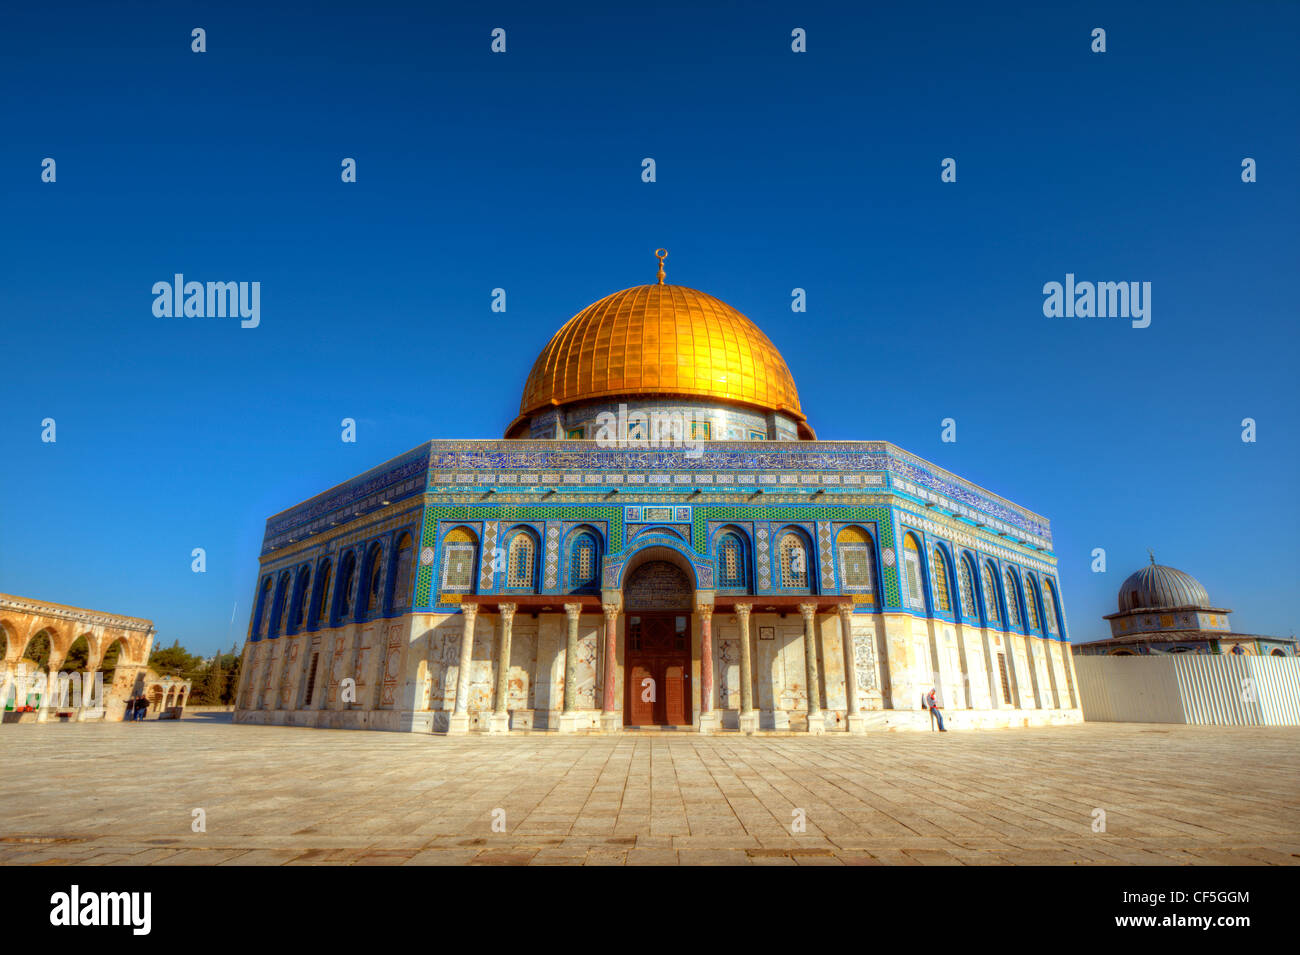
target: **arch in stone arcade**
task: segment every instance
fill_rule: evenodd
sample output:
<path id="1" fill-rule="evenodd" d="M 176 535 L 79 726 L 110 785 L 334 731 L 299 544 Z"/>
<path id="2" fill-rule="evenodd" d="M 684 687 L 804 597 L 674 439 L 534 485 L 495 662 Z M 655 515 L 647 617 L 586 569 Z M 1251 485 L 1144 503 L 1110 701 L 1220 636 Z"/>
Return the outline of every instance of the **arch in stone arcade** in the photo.
<path id="1" fill-rule="evenodd" d="M 691 725 L 696 691 L 692 681 L 694 574 L 688 560 L 672 548 L 651 546 L 639 552 L 630 560 L 624 576 L 624 725 Z M 651 687 L 655 691 L 648 695 L 644 688 Z"/>
<path id="2" fill-rule="evenodd" d="M 43 628 L 29 638 L 25 647 L 20 651 L 18 659 L 41 670 L 47 669 L 51 654 L 54 649 L 54 642 L 51 632 L 48 628 Z"/>

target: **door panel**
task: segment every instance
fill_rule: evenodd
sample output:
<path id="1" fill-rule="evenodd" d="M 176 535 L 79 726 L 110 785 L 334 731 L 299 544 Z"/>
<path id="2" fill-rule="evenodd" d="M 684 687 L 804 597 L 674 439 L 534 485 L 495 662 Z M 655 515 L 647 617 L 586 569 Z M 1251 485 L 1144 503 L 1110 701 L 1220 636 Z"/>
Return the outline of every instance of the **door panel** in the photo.
<path id="1" fill-rule="evenodd" d="M 639 662 L 630 666 L 628 672 L 630 676 L 628 690 L 629 700 L 627 701 L 628 725 L 652 725 L 655 721 L 655 712 L 656 706 L 654 702 L 644 701 L 643 681 L 648 678 L 654 679 L 654 671 L 643 662 Z"/>
<path id="2" fill-rule="evenodd" d="M 625 724 L 631 726 L 654 725 L 690 725 L 692 717 L 690 681 L 689 616 L 681 613 L 636 613 L 629 616 L 626 661 Z M 654 702 L 643 701 L 642 681 L 648 678 L 654 680 Z"/>

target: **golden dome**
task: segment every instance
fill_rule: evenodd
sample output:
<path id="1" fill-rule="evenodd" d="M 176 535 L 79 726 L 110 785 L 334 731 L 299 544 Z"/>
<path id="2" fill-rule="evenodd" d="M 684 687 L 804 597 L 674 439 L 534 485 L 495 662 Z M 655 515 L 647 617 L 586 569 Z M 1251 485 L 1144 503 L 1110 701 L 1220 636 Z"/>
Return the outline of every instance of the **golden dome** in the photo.
<path id="1" fill-rule="evenodd" d="M 731 306 L 703 292 L 681 286 L 654 284 L 625 289 L 596 301 L 565 323 L 540 353 L 525 383 L 518 417 L 507 432 L 508 437 L 517 432 L 527 417 L 547 407 L 606 397 L 681 396 L 699 398 L 781 412 L 796 422 L 802 437 L 814 437 L 801 410 L 793 377 L 776 347 L 751 320 Z"/>

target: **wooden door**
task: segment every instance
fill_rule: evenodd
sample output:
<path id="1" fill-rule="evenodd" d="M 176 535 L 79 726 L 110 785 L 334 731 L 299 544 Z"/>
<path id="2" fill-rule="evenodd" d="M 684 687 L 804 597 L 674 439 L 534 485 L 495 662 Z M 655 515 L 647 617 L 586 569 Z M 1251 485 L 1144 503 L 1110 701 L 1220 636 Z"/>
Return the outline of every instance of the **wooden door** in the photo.
<path id="1" fill-rule="evenodd" d="M 690 686 L 690 616 L 684 613 L 629 613 L 626 646 L 625 723 L 632 726 L 649 725 L 690 725 L 692 717 Z M 652 681 L 653 699 L 648 701 L 646 680 Z"/>

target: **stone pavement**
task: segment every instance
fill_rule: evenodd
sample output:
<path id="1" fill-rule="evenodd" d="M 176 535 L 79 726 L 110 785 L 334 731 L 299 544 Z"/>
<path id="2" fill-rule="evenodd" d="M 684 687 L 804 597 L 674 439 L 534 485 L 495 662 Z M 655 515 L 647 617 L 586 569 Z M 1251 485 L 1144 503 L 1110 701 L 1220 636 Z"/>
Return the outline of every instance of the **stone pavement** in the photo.
<path id="1" fill-rule="evenodd" d="M 1300 730 L 1291 728 L 1193 727 L 1158 724 L 1091 724 L 1031 730 L 760 738 L 669 733 L 570 737 L 547 735 L 448 737 L 239 725 L 202 718 L 171 723 L 6 725 L 0 729 L 0 855 L 2 864 L 757 864 L 1297 864 L 1300 860 Z M 207 832 L 191 832 L 195 808 L 205 811 Z M 1093 832 L 1097 809 L 1105 812 L 1105 832 Z M 800 809 L 806 830 L 791 830 Z"/>

